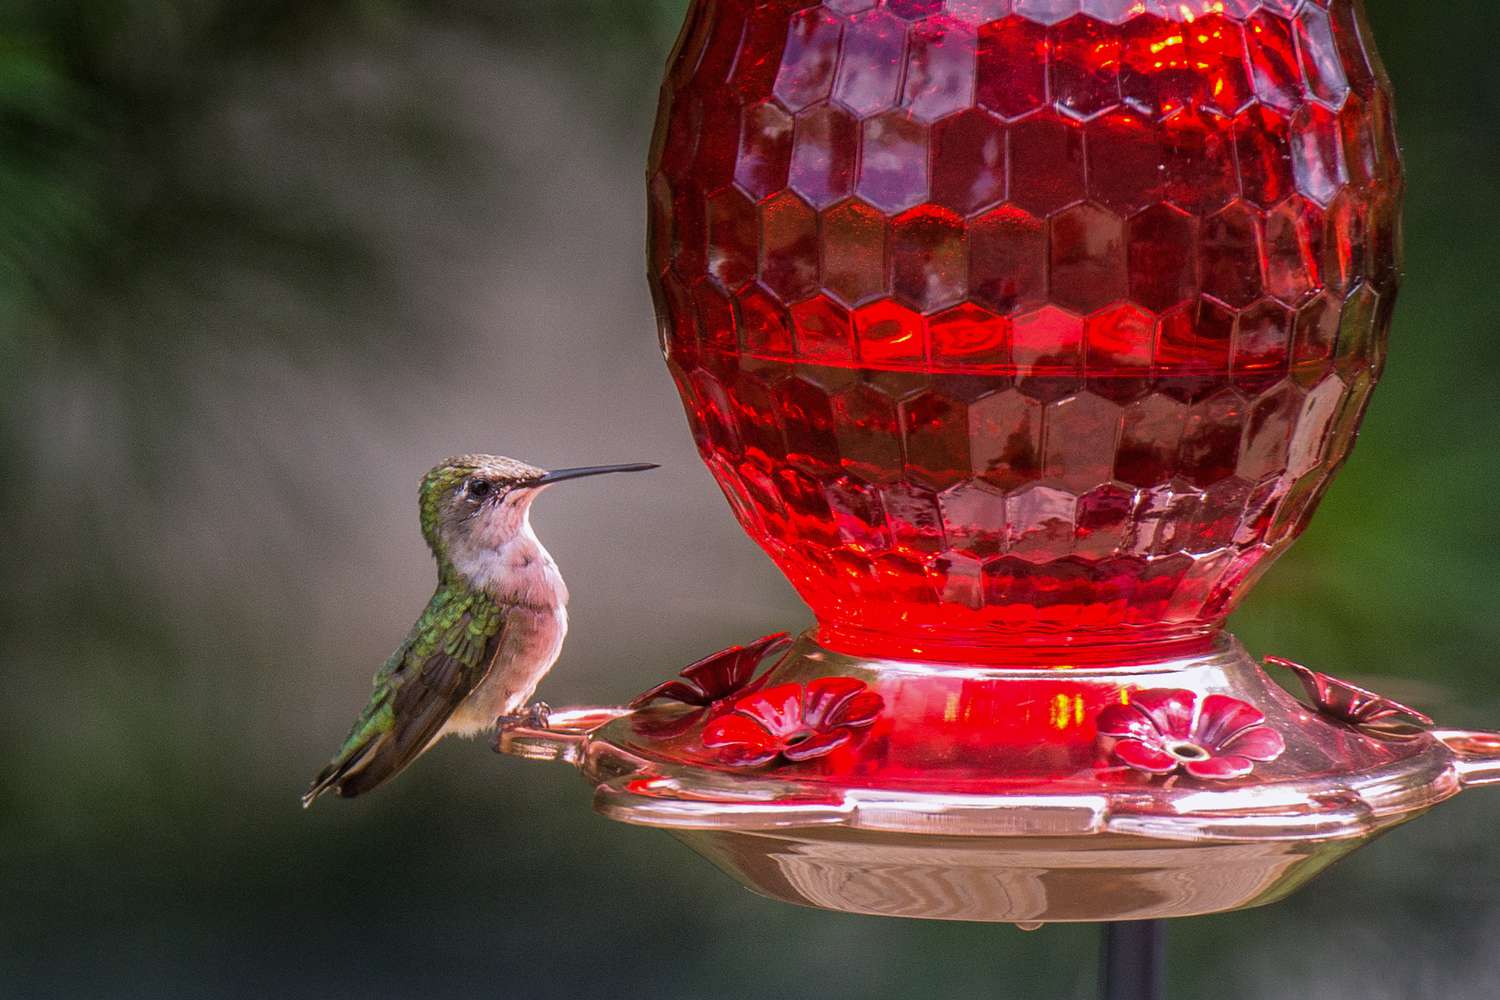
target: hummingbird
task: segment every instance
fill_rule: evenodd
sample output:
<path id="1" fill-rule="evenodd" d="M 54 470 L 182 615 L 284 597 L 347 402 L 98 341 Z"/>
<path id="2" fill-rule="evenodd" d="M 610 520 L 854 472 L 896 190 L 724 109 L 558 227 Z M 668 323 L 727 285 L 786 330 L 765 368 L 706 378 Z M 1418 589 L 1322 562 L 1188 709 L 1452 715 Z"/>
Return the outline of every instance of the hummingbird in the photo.
<path id="1" fill-rule="evenodd" d="M 412 629 L 375 676 L 372 696 L 336 756 L 315 778 L 302 800 L 305 808 L 330 789 L 346 799 L 370 790 L 397 774 L 444 735 L 480 733 L 525 705 L 558 657 L 567 631 L 567 589 L 558 567 L 532 530 L 529 511 L 538 494 L 555 483 L 606 474 L 650 470 L 655 464 L 633 464 L 545 470 L 506 457 L 478 454 L 450 458 L 424 475 L 419 492 L 421 530 L 439 568 L 436 591 Z"/>

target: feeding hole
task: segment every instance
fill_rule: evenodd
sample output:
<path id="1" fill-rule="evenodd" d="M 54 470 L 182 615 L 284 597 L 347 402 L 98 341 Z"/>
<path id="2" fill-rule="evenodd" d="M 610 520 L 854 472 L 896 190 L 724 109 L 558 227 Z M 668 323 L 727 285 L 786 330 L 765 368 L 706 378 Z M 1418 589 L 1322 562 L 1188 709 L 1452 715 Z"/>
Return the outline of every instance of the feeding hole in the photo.
<path id="1" fill-rule="evenodd" d="M 1196 744 L 1185 741 L 1175 741 L 1168 744 L 1166 748 L 1167 752 L 1180 761 L 1200 761 L 1210 758 L 1209 752 Z"/>

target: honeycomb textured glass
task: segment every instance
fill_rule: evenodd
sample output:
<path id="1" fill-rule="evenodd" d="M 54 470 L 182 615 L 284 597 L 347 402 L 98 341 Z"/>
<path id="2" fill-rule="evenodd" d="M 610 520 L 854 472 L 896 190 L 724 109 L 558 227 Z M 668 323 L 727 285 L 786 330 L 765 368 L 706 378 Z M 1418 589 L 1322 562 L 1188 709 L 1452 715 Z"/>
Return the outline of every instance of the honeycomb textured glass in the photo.
<path id="1" fill-rule="evenodd" d="M 850 653 L 956 659 L 1015 657 L 1021 651 L 1196 644 L 1210 637 L 1256 577 L 1300 532 L 1349 449 L 1380 368 L 1398 280 L 1401 177 L 1388 85 L 1357 4 L 1332 0 L 696 0 L 668 70 L 649 167 L 650 265 L 664 351 L 704 458 L 740 519 L 816 612 L 823 642 Z"/>

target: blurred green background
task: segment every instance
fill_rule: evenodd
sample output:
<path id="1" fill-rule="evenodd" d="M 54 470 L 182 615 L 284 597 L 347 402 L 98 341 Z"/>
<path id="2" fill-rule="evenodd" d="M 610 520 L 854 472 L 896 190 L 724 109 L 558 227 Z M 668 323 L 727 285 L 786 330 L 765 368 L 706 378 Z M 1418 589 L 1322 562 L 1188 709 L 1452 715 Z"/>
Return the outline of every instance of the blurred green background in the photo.
<path id="1" fill-rule="evenodd" d="M 837 916 L 777 905 L 746 893 L 662 834 L 610 824 L 588 811 L 588 789 L 567 771 L 495 757 L 480 743 L 447 742 L 380 795 L 302 812 L 296 798 L 366 696 L 369 678 L 429 594 L 431 566 L 415 526 L 414 483 L 435 458 L 459 450 L 496 450 L 550 465 L 654 459 L 664 471 L 548 495 L 537 523 L 574 587 L 574 633 L 544 694 L 552 704 L 615 702 L 708 650 L 805 620 L 792 592 L 739 531 L 695 455 L 659 355 L 643 273 L 643 165 L 656 84 L 685 0 L 363 0 L 5 0 L 0 6 L 0 574 L 0 997 L 997 997 L 1092 997 L 1097 928 L 952 925 Z M 1500 725 L 1496 491 L 1500 350 L 1491 283 L 1500 251 L 1500 76 L 1494 70 L 1500 7 L 1370 0 L 1370 13 L 1396 83 L 1409 172 L 1408 277 L 1383 385 L 1354 458 L 1303 541 L 1258 589 L 1235 623 L 1251 646 L 1373 682 L 1455 725 Z M 1172 925 L 1172 985 L 1178 997 L 1492 998 L 1500 994 L 1500 796 L 1474 793 L 1387 837 L 1280 906 Z"/>

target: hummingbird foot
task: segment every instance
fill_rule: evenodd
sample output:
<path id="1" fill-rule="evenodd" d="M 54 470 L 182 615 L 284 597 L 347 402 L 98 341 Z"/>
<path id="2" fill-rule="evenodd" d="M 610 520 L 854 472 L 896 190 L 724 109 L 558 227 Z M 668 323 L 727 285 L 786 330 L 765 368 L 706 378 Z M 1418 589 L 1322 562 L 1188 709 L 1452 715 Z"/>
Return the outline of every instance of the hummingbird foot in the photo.
<path id="1" fill-rule="evenodd" d="M 508 729 L 520 727 L 535 729 L 547 729 L 552 708 L 544 702 L 534 702 L 520 712 L 502 716 L 497 719 L 497 727 L 502 732 Z"/>

